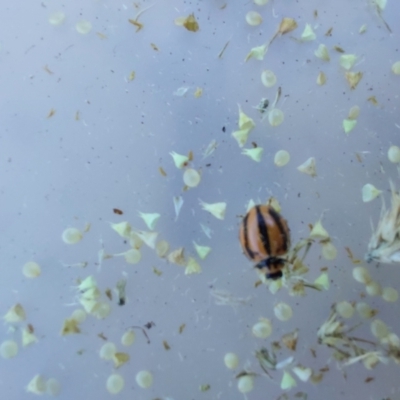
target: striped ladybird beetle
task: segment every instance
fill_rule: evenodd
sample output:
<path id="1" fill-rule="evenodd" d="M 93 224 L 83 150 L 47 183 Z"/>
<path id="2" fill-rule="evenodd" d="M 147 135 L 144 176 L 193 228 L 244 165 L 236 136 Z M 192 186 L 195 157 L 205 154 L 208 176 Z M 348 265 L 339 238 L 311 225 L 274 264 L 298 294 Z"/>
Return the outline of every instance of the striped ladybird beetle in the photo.
<path id="1" fill-rule="evenodd" d="M 255 267 L 266 273 L 267 279 L 277 280 L 282 277 L 282 270 L 287 260 L 281 257 L 288 253 L 290 246 L 290 230 L 286 220 L 272 207 L 268 205 L 256 205 L 249 210 L 241 222 L 239 233 L 239 238 L 244 254 L 252 261 L 256 263 Z"/>

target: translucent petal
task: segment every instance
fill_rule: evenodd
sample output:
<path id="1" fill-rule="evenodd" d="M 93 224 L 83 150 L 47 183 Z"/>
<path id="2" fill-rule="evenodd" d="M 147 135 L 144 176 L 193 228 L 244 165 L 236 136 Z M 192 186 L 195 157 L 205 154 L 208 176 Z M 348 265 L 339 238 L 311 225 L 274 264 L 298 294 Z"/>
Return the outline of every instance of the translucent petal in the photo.
<path id="1" fill-rule="evenodd" d="M 354 54 L 342 54 L 340 57 L 340 65 L 347 70 L 350 70 L 354 65 L 357 60 L 357 56 Z"/>
<path id="2" fill-rule="evenodd" d="M 187 168 L 189 169 L 186 169 L 183 175 L 183 180 L 185 184 L 187 186 L 192 188 L 198 186 L 199 182 L 200 184 L 201 176 L 197 170 L 191 168 Z"/>
<path id="3" fill-rule="evenodd" d="M 248 149 L 243 149 L 242 152 L 242 154 L 247 156 L 253 160 L 253 161 L 260 162 L 262 157 L 263 149 L 264 148 L 258 147 L 254 148 Z"/>
<path id="4" fill-rule="evenodd" d="M 266 53 L 268 49 L 268 45 L 266 44 L 252 48 L 248 54 L 245 59 L 245 63 L 246 62 L 251 58 L 255 58 L 257 60 L 263 60 Z"/>
<path id="5" fill-rule="evenodd" d="M 211 250 L 211 248 L 207 246 L 203 246 L 199 245 L 195 242 L 193 240 L 193 243 L 195 247 L 196 251 L 198 255 L 201 259 L 205 259 L 210 252 Z"/>
<path id="6" fill-rule="evenodd" d="M 185 275 L 196 274 L 200 273 L 202 271 L 201 267 L 194 258 L 190 257 L 189 257 L 187 265 L 185 269 Z"/>
<path id="7" fill-rule="evenodd" d="M 315 56 L 325 61 L 330 61 L 330 58 L 328 50 L 325 44 L 320 44 L 315 52 L 314 51 Z"/>
<path id="8" fill-rule="evenodd" d="M 154 230 L 155 226 L 156 226 L 157 222 L 161 216 L 160 214 L 156 213 L 145 213 L 139 212 L 140 217 L 143 219 L 147 226 L 150 230 Z"/>
<path id="9" fill-rule="evenodd" d="M 389 148 L 388 153 L 388 159 L 393 163 L 400 163 L 400 148 L 397 146 L 393 145 Z"/>
<path id="10" fill-rule="evenodd" d="M 263 20 L 261 15 L 257 12 L 253 11 L 250 11 L 247 13 L 245 18 L 247 23 L 252 26 L 257 26 L 261 24 Z"/>
<path id="11" fill-rule="evenodd" d="M 362 189 L 362 198 L 363 202 L 368 202 L 373 200 L 383 192 L 371 184 L 365 184 Z"/>
<path id="12" fill-rule="evenodd" d="M 290 155 L 288 151 L 284 150 L 280 150 L 275 154 L 274 158 L 274 162 L 276 166 L 281 167 L 285 166 L 290 160 Z"/>
<path id="13" fill-rule="evenodd" d="M 294 387 L 298 385 L 297 384 L 295 380 L 291 375 L 291 374 L 286 371 L 284 371 L 280 386 L 282 390 L 289 390 Z"/>
<path id="14" fill-rule="evenodd" d="M 224 357 L 224 362 L 227 368 L 231 369 L 235 369 L 237 368 L 239 364 L 239 360 L 238 356 L 234 353 L 226 353 Z"/>
<path id="15" fill-rule="evenodd" d="M 142 388 L 148 388 L 151 386 L 152 386 L 153 381 L 153 377 L 151 373 L 148 371 L 141 371 L 137 373 L 136 377 L 136 381 L 138 385 Z"/>
<path id="16" fill-rule="evenodd" d="M 308 159 L 302 164 L 297 168 L 300 172 L 307 174 L 313 177 L 317 176 L 316 169 L 316 161 L 314 157 L 311 157 Z"/>
<path id="17" fill-rule="evenodd" d="M 170 154 L 172 157 L 176 167 L 180 169 L 187 165 L 189 159 L 187 156 L 179 154 L 175 152 L 170 152 Z"/>
<path id="18" fill-rule="evenodd" d="M 238 378 L 237 386 L 239 391 L 242 393 L 247 393 L 253 390 L 254 386 L 254 380 L 253 376 L 249 375 L 245 375 Z"/>
<path id="19" fill-rule="evenodd" d="M 203 209 L 204 210 L 209 212 L 218 219 L 223 220 L 225 216 L 226 208 L 227 204 L 225 202 L 211 203 L 206 203 L 201 200 L 200 199 L 200 204 Z"/>
<path id="20" fill-rule="evenodd" d="M 316 39 L 316 36 L 311 26 L 312 25 L 306 24 L 305 28 L 302 34 L 301 35 L 301 40 L 304 41 L 311 41 Z"/>
<path id="21" fill-rule="evenodd" d="M 357 123 L 357 120 L 344 119 L 342 122 L 343 128 L 343 129 L 346 134 L 352 131 L 355 127 Z"/>
<path id="22" fill-rule="evenodd" d="M 268 87 L 268 88 L 273 86 L 276 84 L 277 80 L 277 78 L 273 71 L 269 70 L 263 70 L 263 72 L 261 74 L 261 80 L 264 86 Z"/>

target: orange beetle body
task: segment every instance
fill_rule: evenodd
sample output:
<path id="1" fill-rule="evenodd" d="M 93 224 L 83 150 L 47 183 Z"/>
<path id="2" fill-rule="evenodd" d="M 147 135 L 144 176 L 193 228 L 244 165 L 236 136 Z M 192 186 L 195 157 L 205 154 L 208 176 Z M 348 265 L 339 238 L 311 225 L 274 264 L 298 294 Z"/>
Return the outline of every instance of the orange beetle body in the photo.
<path id="1" fill-rule="evenodd" d="M 265 271 L 268 279 L 278 279 L 282 277 L 282 270 L 286 261 L 282 257 L 287 253 L 290 247 L 290 230 L 286 220 L 276 211 L 271 206 L 265 205 L 256 205 L 250 209 L 241 222 L 239 233 L 239 238 L 244 254 L 252 261 L 256 263 L 255 267 Z"/>

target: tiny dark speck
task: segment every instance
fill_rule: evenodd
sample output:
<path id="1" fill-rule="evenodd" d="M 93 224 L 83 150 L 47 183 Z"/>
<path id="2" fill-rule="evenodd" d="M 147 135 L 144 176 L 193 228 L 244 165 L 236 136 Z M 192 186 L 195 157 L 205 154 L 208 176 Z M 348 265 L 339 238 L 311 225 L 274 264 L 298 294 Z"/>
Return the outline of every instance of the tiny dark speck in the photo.
<path id="1" fill-rule="evenodd" d="M 297 196 L 299 199 L 301 197 L 301 193 L 299 192 Z"/>
<path id="2" fill-rule="evenodd" d="M 226 132 L 226 129 L 224 125 L 222 128 L 223 133 L 224 132 Z"/>

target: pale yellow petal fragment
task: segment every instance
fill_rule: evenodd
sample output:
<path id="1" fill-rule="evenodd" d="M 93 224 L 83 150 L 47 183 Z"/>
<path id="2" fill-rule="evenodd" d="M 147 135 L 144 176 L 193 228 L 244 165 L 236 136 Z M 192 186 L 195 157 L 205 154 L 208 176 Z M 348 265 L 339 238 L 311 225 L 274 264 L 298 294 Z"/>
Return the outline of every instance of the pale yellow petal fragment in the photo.
<path id="1" fill-rule="evenodd" d="M 99 357 L 105 360 L 112 360 L 117 351 L 116 345 L 112 342 L 105 342 L 101 347 L 99 351 Z"/>
<path id="2" fill-rule="evenodd" d="M 389 148 L 388 153 L 388 158 L 390 162 L 395 163 L 400 163 L 400 148 L 397 146 L 393 145 Z"/>
<path id="3" fill-rule="evenodd" d="M 24 309 L 21 304 L 17 303 L 9 309 L 9 311 L 5 314 L 3 318 L 5 322 L 9 323 L 13 323 L 18 322 L 25 320 L 26 316 L 25 310 Z"/>
<path id="4" fill-rule="evenodd" d="M 283 18 L 280 24 L 278 31 L 279 33 L 284 34 L 288 33 L 292 31 L 297 28 L 297 23 L 294 19 L 290 18 Z"/>
<path id="5" fill-rule="evenodd" d="M 203 271 L 201 267 L 194 258 L 190 257 L 189 257 L 187 265 L 185 269 L 185 275 L 196 274 L 197 274 Z"/>
<path id="6" fill-rule="evenodd" d="M 255 147 L 257 148 L 246 149 L 242 149 L 242 154 L 247 156 L 251 158 L 253 161 L 260 162 L 261 160 L 262 155 L 263 151 L 263 148 L 259 147 Z"/>
<path id="7" fill-rule="evenodd" d="M 364 284 L 367 285 L 372 282 L 371 276 L 366 268 L 361 266 L 359 266 L 354 268 L 353 269 L 352 274 L 354 279 L 359 282 Z"/>
<path id="8" fill-rule="evenodd" d="M 379 282 L 373 281 L 372 281 L 366 285 L 365 289 L 368 295 L 371 296 L 381 296 L 382 294 L 382 288 Z"/>
<path id="9" fill-rule="evenodd" d="M 365 184 L 362 189 L 362 198 L 363 202 L 369 202 L 373 200 L 377 197 L 382 193 L 382 191 L 376 188 L 374 185 L 370 184 Z"/>
<path id="10" fill-rule="evenodd" d="M 182 266 L 186 266 L 186 262 L 184 254 L 184 248 L 182 247 L 171 252 L 167 257 L 168 261 L 175 264 Z"/>
<path id="11" fill-rule="evenodd" d="M 351 89 L 355 89 L 362 78 L 363 77 L 363 73 L 361 72 L 346 72 L 345 75 L 347 81 Z"/>
<path id="12" fill-rule="evenodd" d="M 348 119 L 350 120 L 354 120 L 358 118 L 360 113 L 360 109 L 358 105 L 354 106 L 349 110 Z"/>
<path id="13" fill-rule="evenodd" d="M 275 85 L 277 81 L 277 78 L 273 71 L 269 70 L 263 70 L 263 72 L 261 74 L 261 80 L 264 86 L 265 86 L 268 88 L 269 88 Z"/>
<path id="14" fill-rule="evenodd" d="M 290 160 L 290 154 L 285 150 L 280 150 L 275 154 L 274 158 L 274 162 L 276 166 L 281 167 L 285 166 Z"/>
<path id="15" fill-rule="evenodd" d="M 125 346 L 130 346 L 134 343 L 135 339 L 135 333 L 133 329 L 128 329 L 123 335 L 121 339 L 121 343 Z"/>
<path id="16" fill-rule="evenodd" d="M 22 330 L 22 343 L 23 347 L 25 347 L 38 341 L 38 339 L 34 334 L 31 327 L 29 325 Z"/>
<path id="17" fill-rule="evenodd" d="M 106 387 L 109 393 L 112 394 L 116 394 L 120 392 L 124 387 L 124 379 L 121 375 L 117 374 L 113 374 L 108 377 L 108 378 L 106 382 Z"/>
<path id="18" fill-rule="evenodd" d="M 83 233 L 79 230 L 76 228 L 68 228 L 64 230 L 62 234 L 62 239 L 64 243 L 69 244 L 75 244 L 79 242 L 83 237 Z"/>
<path id="19" fill-rule="evenodd" d="M 299 365 L 297 366 L 292 368 L 292 370 L 301 381 L 306 382 L 308 381 L 312 374 L 312 372 L 311 368 L 308 368 L 301 365 Z"/>
<path id="20" fill-rule="evenodd" d="M 124 221 L 125 222 L 115 223 L 111 223 L 111 228 L 115 231 L 122 237 L 124 238 L 128 238 L 131 232 L 131 226 L 128 222 Z"/>
<path id="21" fill-rule="evenodd" d="M 344 69 L 349 70 L 352 68 L 357 60 L 357 56 L 354 54 L 342 54 L 340 57 L 340 64 Z"/>
<path id="22" fill-rule="evenodd" d="M 241 393 L 247 393 L 253 390 L 254 386 L 254 377 L 251 375 L 243 375 L 245 376 L 240 376 L 238 379 L 237 385 L 238 389 Z"/>
<path id="23" fill-rule="evenodd" d="M 186 169 L 183 175 L 183 180 L 186 186 L 190 187 L 191 188 L 198 186 L 201 180 L 201 176 L 199 172 L 196 170 L 191 168 L 187 168 L 189 169 Z"/>
<path id="24" fill-rule="evenodd" d="M 35 394 L 39 395 L 44 394 L 46 390 L 46 386 L 44 378 L 40 375 L 38 374 L 29 382 L 26 388 L 26 391 Z"/>
<path id="25" fill-rule="evenodd" d="M 127 251 L 119 254 L 115 254 L 115 256 L 123 255 L 125 259 L 125 261 L 129 264 L 137 264 L 141 259 L 141 254 L 140 250 L 134 248 Z"/>
<path id="26" fill-rule="evenodd" d="M 234 353 L 226 353 L 224 357 L 224 362 L 227 368 L 230 369 L 235 369 L 237 368 L 239 364 L 239 360 L 238 356 Z"/>
<path id="27" fill-rule="evenodd" d="M 306 24 L 305 28 L 302 34 L 301 35 L 301 40 L 304 41 L 311 41 L 316 39 L 316 35 L 313 30 L 310 24 Z"/>
<path id="28" fill-rule="evenodd" d="M 169 244 L 167 241 L 163 240 L 160 241 L 156 243 L 156 250 L 157 256 L 162 258 L 166 256 L 169 250 Z"/>
<path id="29" fill-rule="evenodd" d="M 183 26 L 183 25 L 185 22 L 187 17 L 181 16 L 179 17 L 178 17 L 174 20 L 174 24 L 177 26 Z"/>
<path id="30" fill-rule="evenodd" d="M 327 46 L 323 44 L 320 44 L 315 52 L 314 51 L 315 56 L 325 61 L 330 61 L 330 57 Z"/>
<path id="31" fill-rule="evenodd" d="M 283 122 L 284 118 L 284 114 L 280 109 L 274 108 L 268 113 L 268 121 L 270 125 L 274 127 L 278 126 Z"/>
<path id="32" fill-rule="evenodd" d="M 398 61 L 393 64 L 391 70 L 392 68 L 392 72 L 396 75 L 400 75 L 400 61 Z"/>
<path id="33" fill-rule="evenodd" d="M 204 201 L 200 200 L 199 202 L 203 210 L 210 212 L 212 215 L 218 219 L 223 220 L 225 216 L 226 208 L 227 204 L 225 202 L 209 203 L 205 203 Z"/>
<path id="34" fill-rule="evenodd" d="M 147 246 L 153 249 L 155 248 L 157 238 L 159 233 L 157 232 L 137 231 L 134 232 L 143 240 L 143 241 Z"/>
<path id="35" fill-rule="evenodd" d="M 135 71 L 132 70 L 129 74 L 128 77 L 128 81 L 132 81 L 134 80 L 136 75 Z"/>
<path id="36" fill-rule="evenodd" d="M 347 134 L 352 131 L 355 127 L 357 123 L 357 120 L 344 119 L 342 122 L 344 132 Z"/>
<path id="37" fill-rule="evenodd" d="M 272 325 L 270 320 L 266 318 L 259 318 L 259 322 L 253 325 L 252 330 L 253 335 L 258 338 L 264 339 L 268 337 L 272 334 Z"/>
<path id="38" fill-rule="evenodd" d="M 298 385 L 297 384 L 295 380 L 291 375 L 291 374 L 286 371 L 284 371 L 280 386 L 282 390 L 289 390 L 294 387 Z"/>
<path id="39" fill-rule="evenodd" d="M 232 136 L 236 139 L 237 142 L 240 147 L 243 147 L 247 141 L 249 134 L 252 128 L 248 129 L 243 129 L 236 131 L 232 132 Z"/>
<path id="40" fill-rule="evenodd" d="M 361 34 L 365 33 L 367 29 L 367 25 L 365 24 L 364 24 L 360 27 L 359 32 L 359 34 Z"/>
<path id="41" fill-rule="evenodd" d="M 31 261 L 24 264 L 23 269 L 23 273 L 25 277 L 30 278 L 34 278 L 38 277 L 41 273 L 41 269 L 40 265 L 35 262 Z"/>
<path id="42" fill-rule="evenodd" d="M 324 272 L 320 274 L 320 275 L 316 280 L 315 278 L 314 284 L 319 286 L 326 290 L 328 290 L 330 286 L 329 277 L 327 272 Z"/>
<path id="43" fill-rule="evenodd" d="M 373 0 L 373 1 L 377 7 L 379 11 L 384 11 L 385 7 L 386 9 L 387 0 Z"/>
<path id="44" fill-rule="evenodd" d="M 46 393 L 50 395 L 51 396 L 56 396 L 60 393 L 61 389 L 60 383 L 55 379 L 53 378 L 51 378 L 47 380 L 45 384 L 46 386 Z"/>
<path id="45" fill-rule="evenodd" d="M 0 346 L 0 354 L 2 358 L 7 359 L 15 357 L 18 353 L 18 345 L 15 341 L 11 340 L 7 340 L 3 342 L 2 342 Z"/>
<path id="46" fill-rule="evenodd" d="M 330 240 L 322 242 L 322 256 L 327 260 L 334 260 L 337 256 L 337 250 L 336 248 Z"/>
<path id="47" fill-rule="evenodd" d="M 249 59 L 254 58 L 257 60 L 263 60 L 266 53 L 268 49 L 268 45 L 266 44 L 252 48 L 248 54 L 247 55 L 244 61 L 247 62 Z"/>
<path id="48" fill-rule="evenodd" d="M 194 15 L 194 13 L 192 13 L 184 20 L 183 25 L 187 30 L 193 32 L 197 32 L 199 29 L 199 25 Z"/>
<path id="49" fill-rule="evenodd" d="M 130 360 L 130 358 L 129 354 L 121 352 L 117 352 L 113 355 L 112 359 L 114 363 L 114 367 L 117 368 L 118 368 L 126 363 Z"/>
<path id="50" fill-rule="evenodd" d="M 92 25 L 89 21 L 83 20 L 80 21 L 75 25 L 77 32 L 81 34 L 85 34 L 89 33 L 92 29 Z"/>
<path id="51" fill-rule="evenodd" d="M 321 86 L 325 84 L 327 80 L 327 78 L 324 72 L 319 72 L 318 76 L 317 77 L 317 81 L 316 79 L 317 84 Z"/>
<path id="52" fill-rule="evenodd" d="M 65 319 L 61 332 L 61 335 L 64 336 L 66 335 L 80 333 L 79 322 L 73 319 Z"/>
<path id="53" fill-rule="evenodd" d="M 193 243 L 195 247 L 197 253 L 200 259 L 205 259 L 210 252 L 211 252 L 211 248 L 207 246 L 204 246 L 198 245 L 194 240 Z"/>
<path id="54" fill-rule="evenodd" d="M 317 176 L 316 169 L 316 161 L 314 157 L 311 157 L 308 159 L 302 164 L 297 168 L 300 172 L 310 175 L 311 177 L 315 177 Z"/>
<path id="55" fill-rule="evenodd" d="M 378 319 L 377 319 L 371 322 L 371 331 L 374 336 L 379 339 L 382 339 L 388 336 L 389 332 L 387 325 L 382 321 Z"/>
<path id="56" fill-rule="evenodd" d="M 260 6 L 265 5 L 267 4 L 269 0 L 254 0 L 254 2 L 255 4 Z"/>
<path id="57" fill-rule="evenodd" d="M 382 297 L 385 301 L 390 302 L 396 302 L 398 298 L 398 291 L 395 289 L 391 287 L 384 287 L 382 291 Z"/>
<path id="58" fill-rule="evenodd" d="M 276 211 L 279 213 L 281 212 L 282 208 L 278 200 L 274 197 L 270 197 L 267 202 L 266 204 L 270 206 Z"/>
<path id="59" fill-rule="evenodd" d="M 176 167 L 180 169 L 181 169 L 186 166 L 189 161 L 189 160 L 188 156 L 182 155 L 177 153 L 173 151 L 174 152 L 170 152 L 170 154 L 172 157 Z"/>
<path id="60" fill-rule="evenodd" d="M 91 314 L 94 316 L 99 319 L 105 319 L 111 312 L 111 307 L 109 303 L 101 302 L 97 302 L 97 303 L 91 311 Z"/>
<path id="61" fill-rule="evenodd" d="M 146 389 L 152 386 L 153 382 L 153 375 L 148 371 L 142 370 L 137 373 L 136 378 L 135 378 L 137 383 L 141 388 L 145 388 Z"/>
<path id="62" fill-rule="evenodd" d="M 278 302 L 274 307 L 274 313 L 277 318 L 281 321 L 286 321 L 290 319 L 293 315 L 293 313 L 292 308 L 287 304 L 282 302 Z"/>
<path id="63" fill-rule="evenodd" d="M 247 23 L 252 26 L 257 26 L 261 24 L 263 20 L 261 15 L 257 12 L 253 11 L 250 11 L 247 13 L 245 18 Z"/>
<path id="64" fill-rule="evenodd" d="M 60 11 L 59 11 L 50 15 L 49 19 L 49 23 L 54 26 L 58 26 L 62 24 L 65 20 L 66 17 L 64 13 Z"/>
<path id="65" fill-rule="evenodd" d="M 201 97 L 203 92 L 203 89 L 199 87 L 197 87 L 194 93 L 194 97 L 197 98 Z"/>
<path id="66" fill-rule="evenodd" d="M 84 291 L 86 291 L 90 289 L 97 288 L 97 284 L 95 278 L 92 276 L 88 276 L 78 285 L 78 289 L 83 292 Z"/>
<path id="67" fill-rule="evenodd" d="M 238 123 L 239 129 L 244 130 L 242 129 L 247 129 L 249 130 L 255 127 L 255 125 L 254 120 L 244 113 L 239 104 L 239 118 Z"/>
<path id="68" fill-rule="evenodd" d="M 140 217 L 143 219 L 147 226 L 150 230 L 154 230 L 155 227 L 161 215 L 157 213 L 145 213 L 139 212 Z"/>
<path id="69" fill-rule="evenodd" d="M 348 319 L 352 317 L 353 315 L 355 310 L 353 305 L 350 302 L 346 301 L 340 301 L 342 302 L 338 302 L 335 307 L 338 314 L 342 317 Z"/>
<path id="70" fill-rule="evenodd" d="M 81 323 L 85 321 L 87 317 L 87 315 L 85 311 L 81 309 L 75 309 L 71 315 L 71 318 L 75 320 L 79 323 Z"/>

